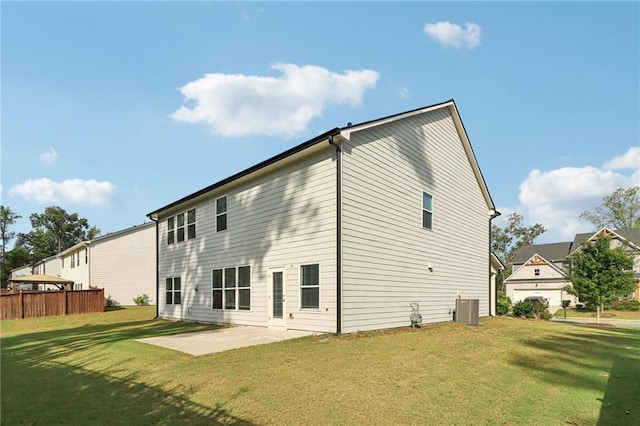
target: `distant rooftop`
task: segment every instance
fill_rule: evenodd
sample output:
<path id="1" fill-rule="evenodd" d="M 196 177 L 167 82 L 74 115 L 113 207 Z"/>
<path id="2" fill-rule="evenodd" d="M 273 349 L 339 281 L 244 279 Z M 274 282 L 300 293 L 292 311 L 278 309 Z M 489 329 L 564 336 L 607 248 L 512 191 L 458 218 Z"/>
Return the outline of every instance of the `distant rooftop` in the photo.
<path id="1" fill-rule="evenodd" d="M 522 264 L 529 260 L 533 255 L 537 254 L 549 261 L 560 261 L 566 258 L 569 254 L 572 243 L 570 242 L 561 242 L 559 243 L 554 243 L 531 245 L 524 246 L 520 248 L 510 263 L 515 264 Z"/>

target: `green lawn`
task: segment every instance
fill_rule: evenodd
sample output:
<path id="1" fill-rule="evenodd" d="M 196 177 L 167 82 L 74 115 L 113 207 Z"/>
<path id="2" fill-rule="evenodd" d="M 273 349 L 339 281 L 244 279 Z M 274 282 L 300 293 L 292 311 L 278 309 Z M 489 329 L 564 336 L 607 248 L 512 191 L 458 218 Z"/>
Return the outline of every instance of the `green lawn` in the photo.
<path id="1" fill-rule="evenodd" d="M 640 311 L 634 311 L 626 310 L 622 311 L 614 310 L 606 310 L 601 313 L 601 320 L 611 319 L 630 320 L 635 320 L 640 321 Z M 567 318 L 592 318 L 595 320 L 597 312 L 588 310 L 578 310 L 574 308 L 567 308 Z M 564 313 L 562 308 L 556 311 L 554 316 L 557 318 L 564 318 Z"/>
<path id="2" fill-rule="evenodd" d="M 484 319 L 478 327 L 447 323 L 418 328 L 335 336 L 322 335 L 197 357 L 137 342 L 135 338 L 203 329 L 210 326 L 152 320 L 154 308 L 134 307 L 105 313 L 1 322 L 1 424 L 137 424 L 322 424 L 537 425 L 640 425 L 640 329 L 594 327 L 509 318 Z"/>

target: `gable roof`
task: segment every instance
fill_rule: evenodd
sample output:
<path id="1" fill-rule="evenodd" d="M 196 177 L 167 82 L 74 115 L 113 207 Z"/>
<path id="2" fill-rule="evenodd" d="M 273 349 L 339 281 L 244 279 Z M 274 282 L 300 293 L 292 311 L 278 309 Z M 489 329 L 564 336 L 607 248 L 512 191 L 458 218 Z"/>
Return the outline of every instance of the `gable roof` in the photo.
<path id="1" fill-rule="evenodd" d="M 504 264 L 496 254 L 492 251 L 490 255 L 490 260 L 492 268 L 498 271 L 500 271 L 505 269 L 505 265 Z"/>
<path id="2" fill-rule="evenodd" d="M 510 263 L 513 264 L 523 264 L 527 261 L 530 260 L 533 255 L 537 254 L 546 259 L 550 260 L 551 262 L 564 260 L 568 256 L 572 242 L 561 242 L 559 243 L 541 244 L 522 246 L 514 256 Z"/>
<path id="3" fill-rule="evenodd" d="M 606 234 L 615 239 L 619 239 L 636 249 L 640 250 L 640 229 L 627 229 L 611 230 L 606 227 L 604 227 L 596 232 L 576 234 L 569 253 L 572 253 L 578 249 L 585 241 L 592 241 L 602 234 Z"/>
<path id="4" fill-rule="evenodd" d="M 463 143 L 464 149 L 484 198 L 491 213 L 495 213 L 495 205 L 489 193 L 487 185 L 481 172 L 467 134 L 454 101 L 451 99 L 444 102 L 368 121 L 353 125 L 349 123 L 346 127 L 337 127 L 330 130 L 288 150 L 229 177 L 179 199 L 147 214 L 147 216 L 153 220 L 157 219 L 160 213 L 169 210 L 182 204 L 204 196 L 210 192 L 245 177 L 262 170 L 292 156 L 327 141 L 333 145 L 333 137 L 349 138 L 350 134 L 371 127 L 381 125 L 415 115 L 422 114 L 442 108 L 448 108 L 459 136 Z"/>
<path id="5" fill-rule="evenodd" d="M 505 283 L 512 281 L 520 281 L 525 280 L 529 281 L 533 278 L 529 277 L 523 278 L 519 278 L 517 277 L 523 273 L 526 274 L 524 266 L 540 266 L 545 265 L 549 267 L 557 273 L 563 278 L 566 278 L 567 276 L 566 272 L 561 268 L 557 266 L 551 261 L 548 260 L 539 254 L 535 253 L 523 263 L 523 267 L 519 268 L 513 272 L 506 280 L 505 278 Z M 553 279 L 558 279 L 553 277 L 542 279 L 536 277 L 535 280 L 538 281 Z"/>

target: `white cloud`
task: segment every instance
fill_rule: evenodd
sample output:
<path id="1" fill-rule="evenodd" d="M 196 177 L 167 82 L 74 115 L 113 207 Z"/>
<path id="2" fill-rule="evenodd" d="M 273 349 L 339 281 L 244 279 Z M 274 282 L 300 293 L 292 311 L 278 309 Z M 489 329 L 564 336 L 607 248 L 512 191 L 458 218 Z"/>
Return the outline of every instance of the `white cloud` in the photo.
<path id="1" fill-rule="evenodd" d="M 56 160 L 58 156 L 58 154 L 52 146 L 49 146 L 50 150 L 47 152 L 40 154 L 39 159 L 44 162 L 49 164 L 53 164 Z"/>
<path id="2" fill-rule="evenodd" d="M 601 203 L 603 197 L 612 194 L 618 187 L 626 188 L 640 184 L 640 163 L 631 161 L 636 149 L 632 148 L 626 154 L 615 157 L 600 168 L 591 166 L 577 167 L 566 167 L 548 171 L 534 169 L 520 186 L 519 200 L 521 204 L 515 210 L 521 211 L 528 225 L 540 223 L 547 228 L 547 232 L 540 237 L 536 242 L 555 242 L 572 240 L 576 233 L 592 231 L 593 225 L 579 217 L 583 211 L 593 209 Z M 614 171 L 614 169 L 632 170 L 627 174 Z"/>
<path id="3" fill-rule="evenodd" d="M 480 42 L 481 32 L 481 27 L 474 23 L 465 23 L 465 30 L 460 26 L 447 21 L 443 22 L 431 23 L 425 25 L 423 31 L 429 36 L 443 45 L 458 48 L 464 47 L 472 49 L 478 46 Z"/>
<path id="4" fill-rule="evenodd" d="M 640 147 L 631 147 L 625 154 L 615 157 L 611 160 L 607 162 L 603 165 L 603 169 L 608 170 L 633 169 L 640 169 Z"/>
<path id="5" fill-rule="evenodd" d="M 41 178 L 26 181 L 9 189 L 9 195 L 14 196 L 19 196 L 28 201 L 34 202 L 42 204 L 49 203 L 61 204 L 70 203 L 81 205 L 94 206 L 100 206 L 112 204 L 116 199 L 116 186 L 107 181 L 100 182 L 93 180 L 70 179 L 62 182 L 54 182 L 46 178 Z"/>
<path id="6" fill-rule="evenodd" d="M 341 74 L 332 72 L 322 67 L 309 65 L 300 67 L 294 64 L 279 63 L 270 67 L 282 74 L 276 77 L 235 74 L 209 74 L 180 88 L 186 100 L 194 103 L 193 107 L 183 106 L 171 115 L 175 121 L 190 123 L 206 123 L 214 133 L 227 136 L 263 135 L 293 137 L 306 130 L 307 125 L 313 118 L 321 116 L 327 104 L 346 104 L 353 107 L 361 104 L 364 92 L 376 86 L 379 74 L 373 70 L 347 71 Z"/>

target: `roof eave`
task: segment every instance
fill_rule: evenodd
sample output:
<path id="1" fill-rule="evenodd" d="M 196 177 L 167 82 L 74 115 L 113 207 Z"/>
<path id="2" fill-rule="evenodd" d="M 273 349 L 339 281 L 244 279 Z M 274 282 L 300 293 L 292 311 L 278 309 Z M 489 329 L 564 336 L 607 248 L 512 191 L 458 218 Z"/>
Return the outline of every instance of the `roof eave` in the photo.
<path id="1" fill-rule="evenodd" d="M 157 220 L 160 213 L 173 208 L 194 199 L 206 194 L 214 190 L 258 171 L 312 147 L 326 140 L 332 136 L 340 135 L 340 128 L 334 128 L 305 142 L 242 171 L 188 195 L 149 213 L 146 215 L 152 220 Z"/>

